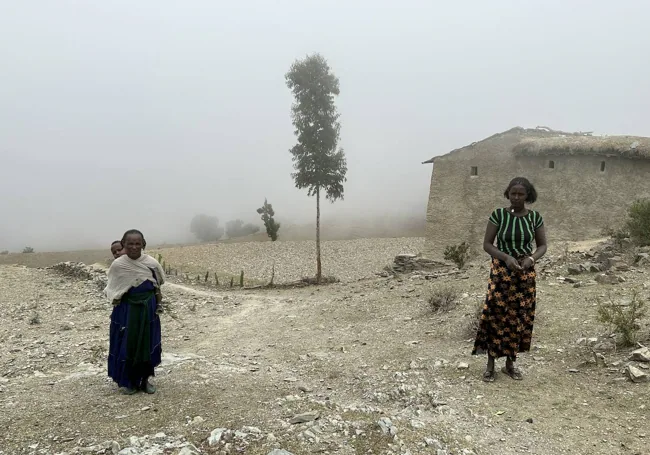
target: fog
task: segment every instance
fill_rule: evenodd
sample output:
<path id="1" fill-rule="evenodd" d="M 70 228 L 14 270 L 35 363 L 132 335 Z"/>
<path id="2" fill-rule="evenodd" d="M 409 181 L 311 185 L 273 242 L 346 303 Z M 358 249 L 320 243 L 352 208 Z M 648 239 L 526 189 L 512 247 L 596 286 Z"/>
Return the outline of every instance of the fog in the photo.
<path id="1" fill-rule="evenodd" d="M 257 220 L 256 208 L 268 197 L 280 221 L 311 222 L 315 215 L 315 201 L 293 186 L 290 149 L 295 142 L 289 114 L 292 98 L 283 78 L 294 59 L 320 51 L 340 80 L 341 145 L 346 151 L 349 169 L 344 201 L 323 205 L 323 217 L 362 217 L 380 214 L 425 216 L 431 168 L 424 160 L 514 126 L 549 126 L 555 129 L 650 136 L 649 107 L 650 4 L 643 1 L 469 1 L 465 2 L 369 0 L 289 1 L 141 0 L 137 1 L 35 0 L 31 2 L 0 0 L 0 250 L 32 246 L 38 251 L 106 246 L 130 227 L 142 228 L 150 242 L 187 241 L 191 216 L 201 212 L 229 219 Z"/>

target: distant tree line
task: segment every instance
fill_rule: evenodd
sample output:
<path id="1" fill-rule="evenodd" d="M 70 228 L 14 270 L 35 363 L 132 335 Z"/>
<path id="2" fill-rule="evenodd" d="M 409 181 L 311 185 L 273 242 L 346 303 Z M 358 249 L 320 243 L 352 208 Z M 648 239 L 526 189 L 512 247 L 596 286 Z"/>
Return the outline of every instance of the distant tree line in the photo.
<path id="1" fill-rule="evenodd" d="M 250 223 L 246 223 L 240 219 L 237 219 L 226 222 L 225 228 L 220 225 L 220 221 L 218 217 L 205 214 L 197 214 L 192 219 L 190 225 L 190 230 L 200 242 L 210 242 L 219 241 L 225 234 L 229 238 L 239 238 L 255 234 L 260 231 L 260 227 Z M 265 199 L 263 206 L 257 209 L 257 213 L 260 214 L 268 236 L 272 241 L 276 241 L 279 236 L 280 223 L 276 222 L 274 218 L 275 214 L 271 204 Z"/>

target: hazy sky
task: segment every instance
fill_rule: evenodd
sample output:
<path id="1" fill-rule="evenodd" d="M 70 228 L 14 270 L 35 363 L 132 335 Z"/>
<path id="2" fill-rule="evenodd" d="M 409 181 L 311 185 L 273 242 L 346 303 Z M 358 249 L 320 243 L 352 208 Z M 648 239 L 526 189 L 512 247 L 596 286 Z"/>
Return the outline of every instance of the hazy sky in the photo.
<path id="1" fill-rule="evenodd" d="M 431 168 L 421 161 L 511 127 L 545 125 L 556 129 L 650 136 L 650 64 L 649 1 L 472 1 L 284 0 L 234 1 L 108 0 L 0 0 L 0 248 L 66 249 L 107 244 L 131 226 L 143 229 L 151 241 L 174 241 L 186 235 L 191 217 L 199 211 L 220 216 L 223 222 L 232 217 L 256 220 L 255 210 L 268 196 L 280 218 L 312 221 L 315 201 L 293 187 L 290 148 L 294 143 L 289 114 L 292 99 L 283 77 L 294 59 L 316 51 L 323 54 L 340 80 L 341 145 L 346 149 L 349 167 L 345 201 L 324 208 L 324 216 L 356 212 L 421 213 L 424 218 Z"/>

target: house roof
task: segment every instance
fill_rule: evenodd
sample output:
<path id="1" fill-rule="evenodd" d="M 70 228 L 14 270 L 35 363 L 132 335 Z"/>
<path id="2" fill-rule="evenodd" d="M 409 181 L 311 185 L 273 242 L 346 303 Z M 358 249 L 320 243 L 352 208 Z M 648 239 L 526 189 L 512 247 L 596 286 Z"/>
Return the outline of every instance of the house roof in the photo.
<path id="1" fill-rule="evenodd" d="M 518 155 L 524 156 L 569 155 L 616 156 L 633 159 L 650 159 L 650 138 L 630 136 L 592 136 L 588 135 L 578 136 L 566 136 L 525 138 L 513 148 L 513 152 Z"/>
<path id="2" fill-rule="evenodd" d="M 524 156 L 571 155 L 616 156 L 634 159 L 650 159 L 650 138 L 646 137 L 626 136 L 595 136 L 588 132 L 566 132 L 554 130 L 547 127 L 539 127 L 532 129 L 516 127 L 501 133 L 498 133 L 485 139 L 454 150 L 445 155 L 448 155 L 457 151 L 475 146 L 477 144 L 507 135 L 515 134 L 521 137 L 521 141 L 513 147 L 512 151 L 515 155 Z M 437 156 L 423 162 L 423 164 L 433 163 Z"/>

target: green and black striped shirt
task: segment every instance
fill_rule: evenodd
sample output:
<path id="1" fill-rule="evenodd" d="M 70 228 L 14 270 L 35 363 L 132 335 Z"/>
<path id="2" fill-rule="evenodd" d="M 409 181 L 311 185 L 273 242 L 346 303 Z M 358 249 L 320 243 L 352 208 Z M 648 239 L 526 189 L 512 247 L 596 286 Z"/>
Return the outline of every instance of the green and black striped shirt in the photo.
<path id="1" fill-rule="evenodd" d="M 524 216 L 519 217 L 514 215 L 505 208 L 498 208 L 492 212 L 489 221 L 497 227 L 497 247 L 500 251 L 516 258 L 524 256 L 530 256 L 533 252 L 533 246 L 532 244 L 535 239 L 535 231 L 543 226 L 544 222 L 541 213 L 531 210 Z"/>

